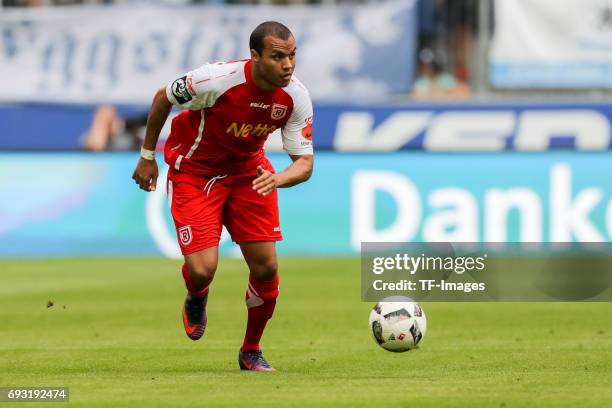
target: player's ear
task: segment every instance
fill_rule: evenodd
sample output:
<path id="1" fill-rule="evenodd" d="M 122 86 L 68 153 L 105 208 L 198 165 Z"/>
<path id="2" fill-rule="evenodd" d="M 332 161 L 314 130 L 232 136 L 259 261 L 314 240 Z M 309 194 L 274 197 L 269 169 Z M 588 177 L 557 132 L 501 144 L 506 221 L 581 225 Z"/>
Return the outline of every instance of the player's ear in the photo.
<path id="1" fill-rule="evenodd" d="M 252 49 L 250 50 L 251 58 L 252 60 L 257 61 L 259 60 L 260 56 L 258 52 L 256 50 Z"/>

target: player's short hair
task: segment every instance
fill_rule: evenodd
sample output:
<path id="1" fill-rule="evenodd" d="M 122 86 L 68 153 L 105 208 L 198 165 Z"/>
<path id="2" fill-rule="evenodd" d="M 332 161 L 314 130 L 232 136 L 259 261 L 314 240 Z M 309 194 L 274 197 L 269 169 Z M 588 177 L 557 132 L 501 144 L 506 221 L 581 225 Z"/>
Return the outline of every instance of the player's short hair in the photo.
<path id="1" fill-rule="evenodd" d="M 264 47 L 264 38 L 267 36 L 272 36 L 284 40 L 288 40 L 292 34 L 290 30 L 284 25 L 275 21 L 268 21 L 260 24 L 254 29 L 250 36 L 249 43 L 250 49 L 256 50 L 258 54 L 262 54 Z"/>

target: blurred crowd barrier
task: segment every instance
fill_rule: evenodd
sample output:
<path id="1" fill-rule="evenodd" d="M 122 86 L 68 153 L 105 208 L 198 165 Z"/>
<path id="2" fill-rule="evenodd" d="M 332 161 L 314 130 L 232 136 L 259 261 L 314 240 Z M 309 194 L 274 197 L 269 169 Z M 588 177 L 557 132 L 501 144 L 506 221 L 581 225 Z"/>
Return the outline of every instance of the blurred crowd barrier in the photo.
<path id="1" fill-rule="evenodd" d="M 203 62 L 248 57 L 247 40 L 251 29 L 261 21 L 275 19 L 286 23 L 295 33 L 299 48 L 298 75 L 310 89 L 315 100 L 359 100 L 367 103 L 385 100 L 463 100 L 471 98 L 539 95 L 596 97 L 609 96 L 612 84 L 610 53 L 612 46 L 612 7 L 609 2 L 598 0 L 566 0 L 560 8 L 555 0 L 242 0 L 224 1 L 163 0 L 149 1 L 117 0 L 4 0 L 0 21 L 2 27 L 0 68 L 7 78 L 28 77 L 28 81 L 6 81 L 0 101 L 32 101 L 108 103 L 148 103 L 150 89 Z M 65 5 L 61 7 L 33 7 L 41 6 Z"/>
<path id="2" fill-rule="evenodd" d="M 561 4 L 551 0 L 495 0 L 495 30 L 490 49 L 490 62 L 489 78 L 492 85 L 497 88 L 514 89 L 588 89 L 595 90 L 612 88 L 612 3 L 608 1 L 590 0 L 564 0 Z"/>
<path id="3" fill-rule="evenodd" d="M 160 4 L 173 6 L 196 5 L 278 5 L 289 6 L 311 4 L 336 4 L 340 3 L 359 4 L 378 1 L 376 0 L 1 0 L 0 5 L 7 7 L 36 7 L 55 6 L 112 5 L 135 4 Z"/>
<path id="4" fill-rule="evenodd" d="M 419 30 L 417 52 L 417 77 L 413 85 L 412 96 L 419 99 L 456 99 L 471 96 L 492 98 L 533 97 L 609 98 L 612 90 L 612 63 L 610 58 L 612 47 L 612 2 L 599 0 L 568 0 L 561 3 L 554 0 L 421 0 L 418 4 Z"/>
<path id="5" fill-rule="evenodd" d="M 0 102 L 45 102 L 83 104 L 149 104 L 157 89 L 187 72 L 209 62 L 249 58 L 249 35 L 258 24 L 273 17 L 290 27 L 296 38 L 299 59 L 296 74 L 308 87 L 314 100 L 356 99 L 371 102 L 380 101 L 408 90 L 414 73 L 416 4 L 415 0 L 393 0 L 379 4 L 366 4 L 358 7 L 340 6 L 285 7 L 275 6 L 237 6 L 233 7 L 195 6 L 171 7 L 162 5 L 69 7 L 18 9 L 8 9 L 0 13 L 0 23 L 2 27 L 0 69 L 3 74 Z"/>

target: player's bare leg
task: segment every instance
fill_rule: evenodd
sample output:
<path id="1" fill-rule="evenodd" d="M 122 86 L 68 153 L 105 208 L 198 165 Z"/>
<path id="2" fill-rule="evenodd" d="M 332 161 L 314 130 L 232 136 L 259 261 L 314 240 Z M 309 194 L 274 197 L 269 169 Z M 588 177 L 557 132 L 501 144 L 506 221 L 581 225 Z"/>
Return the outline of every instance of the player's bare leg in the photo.
<path id="1" fill-rule="evenodd" d="M 275 242 L 250 242 L 239 244 L 250 271 L 248 288 L 246 294 L 246 301 L 248 312 L 248 318 L 245 339 L 239 353 L 239 365 L 242 370 L 263 371 L 274 371 L 263 356 L 259 344 L 267 322 L 272 316 L 275 307 L 278 289 L 277 260 Z"/>
<path id="2" fill-rule="evenodd" d="M 185 262 L 182 268 L 182 272 L 188 292 L 184 304 L 182 313 L 184 326 L 187 336 L 193 340 L 198 340 L 203 336 L 207 322 L 206 309 L 209 287 L 214 277 L 218 261 L 218 247 L 214 246 L 191 254 L 185 255 Z"/>

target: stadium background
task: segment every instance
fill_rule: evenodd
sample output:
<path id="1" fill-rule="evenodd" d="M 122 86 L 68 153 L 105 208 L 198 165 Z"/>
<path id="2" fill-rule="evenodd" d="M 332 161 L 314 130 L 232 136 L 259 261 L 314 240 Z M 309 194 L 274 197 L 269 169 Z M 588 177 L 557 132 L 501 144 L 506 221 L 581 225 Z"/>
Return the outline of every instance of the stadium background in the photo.
<path id="1" fill-rule="evenodd" d="M 612 2 L 601 0 L 567 0 L 561 8 L 551 0 L 225 1 L 116 1 L 5 0 L 0 15 L 0 257 L 2 337 L 0 385 L 70 385 L 74 404 L 180 406 L 195 399 L 228 406 L 247 401 L 252 405 L 372 406 L 378 389 L 390 403 L 416 402 L 425 406 L 503 406 L 562 405 L 603 406 L 611 402 L 609 369 L 611 339 L 606 304 L 427 304 L 432 327 L 423 349 L 408 356 L 381 355 L 368 337 L 365 322 L 369 305 L 359 303 L 359 244 L 363 241 L 609 241 L 612 233 L 611 136 Z M 175 311 L 182 295 L 177 248 L 163 188 L 150 195 L 137 189 L 130 177 L 139 155 L 135 152 L 151 97 L 159 86 L 204 62 L 248 57 L 248 35 L 258 22 L 271 19 L 286 23 L 295 33 L 298 45 L 298 76 L 311 91 L 315 108 L 315 173 L 309 182 L 279 193 L 284 241 L 279 244 L 284 303 L 264 340 L 290 384 L 274 376 L 269 383 L 231 375 L 224 356 L 232 356 L 241 335 L 244 310 L 241 298 L 246 273 L 235 247 L 225 234 L 220 247 L 223 256 L 211 306 L 211 328 L 206 346 L 194 350 L 181 338 Z M 184 395 L 190 384 L 200 384 L 187 369 L 195 365 L 210 376 L 213 386 L 204 396 Z M 289 163 L 274 134 L 266 147 L 277 170 Z M 226 396 L 237 383 L 258 386 L 259 403 L 239 394 Z M 394 379 L 414 379 L 412 395 L 394 395 Z M 474 382 L 466 383 L 463 370 L 470 370 Z M 312 317 L 334 315 L 333 322 Z M 365 383 L 370 374 L 379 381 Z"/>

